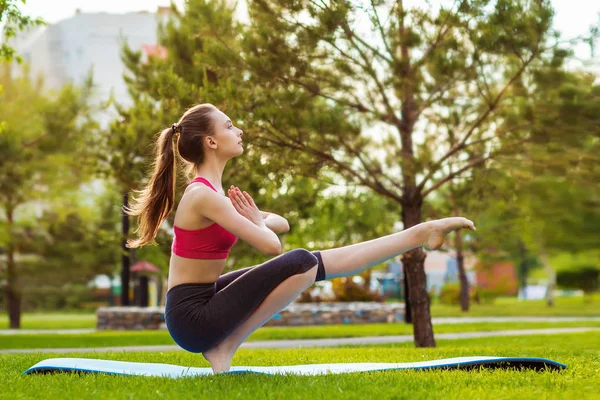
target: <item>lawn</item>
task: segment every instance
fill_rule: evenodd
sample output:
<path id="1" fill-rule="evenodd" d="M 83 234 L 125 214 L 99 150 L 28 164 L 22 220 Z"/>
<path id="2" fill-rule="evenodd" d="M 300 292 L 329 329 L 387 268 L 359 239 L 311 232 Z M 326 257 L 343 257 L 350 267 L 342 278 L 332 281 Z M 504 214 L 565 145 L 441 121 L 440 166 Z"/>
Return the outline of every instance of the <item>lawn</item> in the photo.
<path id="1" fill-rule="evenodd" d="M 596 334 L 572 334 L 508 337 L 445 341 L 439 339 L 437 348 L 416 348 L 410 343 L 390 345 L 289 349 L 239 349 L 232 360 L 234 366 L 251 365 L 259 366 L 354 362 L 406 362 L 475 355 L 540 357 L 552 359 L 568 366 L 566 370 L 549 372 L 483 369 L 478 371 L 395 371 L 356 373 L 322 376 L 274 376 L 250 374 L 237 374 L 173 379 L 169 378 L 89 374 L 21 375 L 27 368 L 44 359 L 54 357 L 79 357 L 162 363 L 209 368 L 208 362 L 200 355 L 184 352 L 116 353 L 36 354 L 0 355 L 0 372 L 3 377 L 0 388 L 3 398 L 17 399 L 30 398 L 79 398 L 94 399 L 171 398 L 176 399 L 189 398 L 212 399 L 216 398 L 317 399 L 473 399 L 594 399 L 600 392 L 600 345 Z"/>
<path id="2" fill-rule="evenodd" d="M 590 301 L 585 301 L 580 297 L 564 297 L 556 298 L 554 307 L 548 307 L 543 300 L 534 300 L 520 301 L 514 297 L 502 297 L 498 298 L 491 304 L 473 304 L 467 313 L 463 313 L 458 306 L 452 306 L 440 304 L 434 300 L 430 310 L 433 317 L 454 317 L 467 316 L 471 317 L 492 316 L 600 316 L 600 293 L 596 293 L 594 297 L 590 296 Z"/>
<path id="3" fill-rule="evenodd" d="M 585 303 L 580 297 L 557 298 L 555 307 L 547 307 L 542 300 L 519 301 L 515 298 L 499 298 L 492 304 L 477 305 L 473 304 L 469 312 L 465 313 L 461 312 L 459 306 L 451 306 L 438 304 L 434 299 L 431 309 L 432 317 L 465 317 L 498 316 L 595 316 L 600 317 L 600 294 L 596 294 L 592 301 Z M 81 328 L 96 328 L 96 312 L 50 312 L 23 313 L 21 327 L 25 329 L 58 329 Z M 0 314 L 0 329 L 8 329 L 8 317 L 5 312 Z"/>
<path id="4" fill-rule="evenodd" d="M 46 312 L 23 313 L 21 320 L 21 329 L 72 329 L 95 328 L 97 319 L 95 311 L 83 313 L 71 313 L 59 311 L 59 312 L 48 311 Z M 0 314 L 0 329 L 7 329 L 9 325 L 8 314 L 4 312 Z"/>
<path id="5" fill-rule="evenodd" d="M 148 331 L 102 331 L 80 334 L 46 334 L 0 335 L 0 349 L 53 348 L 80 347 L 101 347 L 145 345 L 171 345 L 175 344 L 166 330 Z M 332 325 L 297 327 L 273 327 L 263 326 L 248 336 L 247 341 L 292 339 L 335 338 L 369 336 L 402 335 L 409 335 L 413 333 L 412 325 L 401 323 L 391 324 Z M 569 327 L 600 327 L 600 321 L 583 321 L 579 322 L 555 322 L 481 323 L 443 324 L 434 326 L 434 333 L 472 332 L 523 329 L 535 329 Z"/>

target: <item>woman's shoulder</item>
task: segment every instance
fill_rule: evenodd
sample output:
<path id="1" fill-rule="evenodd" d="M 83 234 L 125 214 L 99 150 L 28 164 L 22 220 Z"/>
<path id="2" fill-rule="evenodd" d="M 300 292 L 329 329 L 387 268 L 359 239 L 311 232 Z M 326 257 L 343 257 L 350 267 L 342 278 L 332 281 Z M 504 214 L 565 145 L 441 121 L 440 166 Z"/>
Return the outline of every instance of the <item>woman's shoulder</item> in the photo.
<path id="1" fill-rule="evenodd" d="M 216 193 L 224 197 L 226 197 L 224 193 L 217 191 L 206 184 L 198 181 L 190 184 L 188 186 L 184 192 L 185 196 L 188 192 L 192 196 L 201 196 L 207 193 Z"/>

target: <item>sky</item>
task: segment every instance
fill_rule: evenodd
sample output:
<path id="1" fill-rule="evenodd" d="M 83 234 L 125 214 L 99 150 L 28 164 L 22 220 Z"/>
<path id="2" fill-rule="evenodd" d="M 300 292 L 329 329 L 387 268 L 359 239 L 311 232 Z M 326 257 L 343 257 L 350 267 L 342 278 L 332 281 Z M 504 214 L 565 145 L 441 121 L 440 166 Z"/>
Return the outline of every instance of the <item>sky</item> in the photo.
<path id="1" fill-rule="evenodd" d="M 40 0 L 27 0 L 26 4 L 19 7 L 28 15 L 41 17 L 51 23 L 73 16 L 77 7 L 83 12 L 96 12 L 123 13 L 133 11 L 156 11 L 158 6 L 166 6 L 170 5 L 170 0 L 104 0 L 100 1 L 80 0 L 62 0 L 58 1 Z M 551 0 L 556 12 L 554 19 L 554 25 L 561 33 L 562 38 L 567 39 L 585 33 L 590 26 L 600 20 L 600 0 Z M 584 58 L 589 58 L 589 47 L 581 46 L 576 49 L 576 56 Z M 238 0 L 238 16 L 244 18 L 246 8 L 244 0 Z M 407 7 L 423 4 L 423 0 L 404 0 Z M 452 4 L 451 0 L 430 0 L 431 5 Z M 176 5 L 183 9 L 184 0 L 173 0 Z"/>

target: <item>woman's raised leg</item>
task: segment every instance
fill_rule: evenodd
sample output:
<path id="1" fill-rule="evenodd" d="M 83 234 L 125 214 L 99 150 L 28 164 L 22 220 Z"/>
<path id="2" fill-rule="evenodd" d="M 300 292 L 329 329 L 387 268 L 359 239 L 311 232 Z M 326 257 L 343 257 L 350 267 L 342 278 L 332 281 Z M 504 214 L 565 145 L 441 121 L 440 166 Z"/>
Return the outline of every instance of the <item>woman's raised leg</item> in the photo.
<path id="1" fill-rule="evenodd" d="M 402 231 L 371 240 L 334 249 L 320 250 L 321 255 L 325 270 L 325 280 L 339 277 L 355 275 L 382 262 L 418 247 L 425 245 L 432 249 L 438 249 L 442 244 L 446 235 L 452 231 L 461 228 L 475 229 L 473 222 L 465 218 L 459 217 L 452 217 L 422 223 Z"/>
<path id="2" fill-rule="evenodd" d="M 465 227 L 475 230 L 473 223 L 468 219 L 457 217 L 426 222 L 400 232 L 372 240 L 339 248 L 312 252 L 317 258 L 319 262 L 315 267 L 304 273 L 291 276 L 279 284 L 245 320 L 238 326 L 222 341 L 217 345 L 203 353 L 204 357 L 209 361 L 215 373 L 229 371 L 232 357 L 241 344 L 248 336 L 290 303 L 314 282 L 319 268 L 322 270 L 319 280 L 330 279 L 337 277 L 353 275 L 395 256 L 420 246 L 425 245 L 433 249 L 439 248 L 443 243 L 444 237 L 450 232 L 456 229 Z M 251 282 L 242 282 L 253 275 L 246 272 L 235 279 L 231 285 L 238 284 L 241 288 Z M 230 291 L 235 293 L 233 287 L 227 286 L 222 292 Z"/>

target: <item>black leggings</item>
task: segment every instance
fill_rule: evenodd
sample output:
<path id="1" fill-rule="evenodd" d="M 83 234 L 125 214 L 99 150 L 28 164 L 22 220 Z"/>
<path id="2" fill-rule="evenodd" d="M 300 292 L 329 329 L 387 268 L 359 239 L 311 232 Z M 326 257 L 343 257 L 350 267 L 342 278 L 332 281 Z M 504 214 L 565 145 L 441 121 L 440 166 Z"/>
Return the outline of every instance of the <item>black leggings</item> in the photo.
<path id="1" fill-rule="evenodd" d="M 311 252 L 301 247 L 279 255 L 259 265 L 245 268 L 221 275 L 215 283 L 185 283 L 174 286 L 166 293 L 165 316 L 166 326 L 173 340 L 183 349 L 195 353 L 203 352 L 218 344 L 230 334 L 255 311 L 262 302 L 278 285 L 291 276 L 309 271 L 313 266 L 318 265 L 316 281 L 325 280 L 325 272 L 320 251 Z"/>

